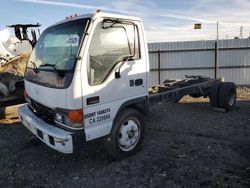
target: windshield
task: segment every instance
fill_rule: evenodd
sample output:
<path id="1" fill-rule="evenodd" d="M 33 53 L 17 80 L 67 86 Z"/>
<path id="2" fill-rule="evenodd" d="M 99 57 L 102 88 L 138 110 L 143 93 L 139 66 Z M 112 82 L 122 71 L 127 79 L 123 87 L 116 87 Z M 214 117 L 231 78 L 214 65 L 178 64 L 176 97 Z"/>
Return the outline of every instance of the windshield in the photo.
<path id="1" fill-rule="evenodd" d="M 38 41 L 30 57 L 30 61 L 27 66 L 29 68 L 37 68 L 38 70 L 42 70 L 47 71 L 45 70 L 53 71 L 57 70 L 68 71 L 73 70 L 76 62 L 76 57 L 86 25 L 87 19 L 78 19 L 80 20 L 75 20 L 58 25 L 49 28 L 44 31 Z"/>
<path id="2" fill-rule="evenodd" d="M 45 30 L 40 37 L 34 49 L 33 50 L 28 63 L 25 75 L 25 79 L 31 82 L 49 87 L 56 88 L 67 88 L 70 84 L 72 80 L 78 51 L 80 47 L 85 28 L 89 19 L 85 18 L 86 19 L 81 19 L 69 21 L 68 22 L 53 26 Z"/>

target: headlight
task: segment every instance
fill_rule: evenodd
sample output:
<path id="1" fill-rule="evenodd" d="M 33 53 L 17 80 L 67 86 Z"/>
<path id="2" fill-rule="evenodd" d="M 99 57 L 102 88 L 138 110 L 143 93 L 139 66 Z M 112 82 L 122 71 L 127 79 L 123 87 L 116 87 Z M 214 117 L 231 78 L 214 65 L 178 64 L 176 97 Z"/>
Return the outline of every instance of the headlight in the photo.
<path id="1" fill-rule="evenodd" d="M 55 115 L 54 114 L 54 119 L 55 123 L 60 124 L 60 125 L 75 129 L 82 129 L 84 126 L 84 114 L 82 109 L 78 110 L 65 110 L 57 109 Z"/>
<path id="2" fill-rule="evenodd" d="M 57 122 L 64 123 L 63 119 L 63 115 L 58 113 L 55 114 L 55 119 Z"/>

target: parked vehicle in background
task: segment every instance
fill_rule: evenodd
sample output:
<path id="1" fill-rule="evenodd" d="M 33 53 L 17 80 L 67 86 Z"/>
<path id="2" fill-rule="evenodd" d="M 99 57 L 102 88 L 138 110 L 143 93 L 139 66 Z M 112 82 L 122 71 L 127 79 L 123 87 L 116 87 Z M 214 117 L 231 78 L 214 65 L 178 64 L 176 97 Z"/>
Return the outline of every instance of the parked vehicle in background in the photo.
<path id="1" fill-rule="evenodd" d="M 24 85 L 23 78 L 26 67 L 28 60 L 33 48 L 37 41 L 37 35 L 35 30 L 33 29 L 30 30 L 30 33 L 28 33 L 28 28 L 37 28 L 41 25 L 37 24 L 14 24 L 7 27 L 14 28 L 15 37 L 12 37 L 10 31 L 7 29 L 0 31 L 0 108 L 8 106 L 25 102 L 23 94 L 24 89 Z"/>

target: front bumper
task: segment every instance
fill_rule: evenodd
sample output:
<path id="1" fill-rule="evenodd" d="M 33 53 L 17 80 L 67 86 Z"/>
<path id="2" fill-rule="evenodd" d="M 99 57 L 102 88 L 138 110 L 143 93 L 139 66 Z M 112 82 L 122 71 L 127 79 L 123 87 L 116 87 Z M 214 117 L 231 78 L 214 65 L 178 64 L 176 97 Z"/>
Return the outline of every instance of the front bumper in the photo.
<path id="1" fill-rule="evenodd" d="M 28 129 L 42 141 L 50 147 L 60 152 L 65 153 L 72 153 L 77 150 L 82 149 L 83 149 L 84 145 L 86 142 L 86 137 L 84 131 L 85 130 L 73 131 L 69 131 L 56 127 L 45 122 L 41 119 L 36 116 L 28 107 L 28 105 L 24 105 L 20 107 L 19 107 L 18 111 L 22 122 L 27 129 Z"/>

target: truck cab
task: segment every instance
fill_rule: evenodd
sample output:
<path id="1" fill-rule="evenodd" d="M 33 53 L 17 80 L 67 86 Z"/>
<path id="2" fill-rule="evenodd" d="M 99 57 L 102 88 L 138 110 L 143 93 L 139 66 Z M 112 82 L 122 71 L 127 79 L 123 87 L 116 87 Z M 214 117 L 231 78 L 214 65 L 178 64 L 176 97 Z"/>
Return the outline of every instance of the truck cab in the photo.
<path id="1" fill-rule="evenodd" d="M 83 148 L 85 142 L 95 139 L 103 137 L 105 146 L 109 154 L 116 158 L 123 158 L 135 152 L 141 143 L 144 131 L 143 115 L 146 111 L 148 91 L 148 82 L 149 66 L 146 40 L 142 22 L 139 18 L 120 15 L 103 13 L 98 11 L 97 13 L 79 16 L 72 16 L 47 28 L 41 35 L 31 55 L 26 69 L 25 78 L 25 96 L 28 104 L 19 108 L 19 113 L 23 124 L 42 141 L 55 150 L 65 153 L 72 153 L 76 150 Z"/>

